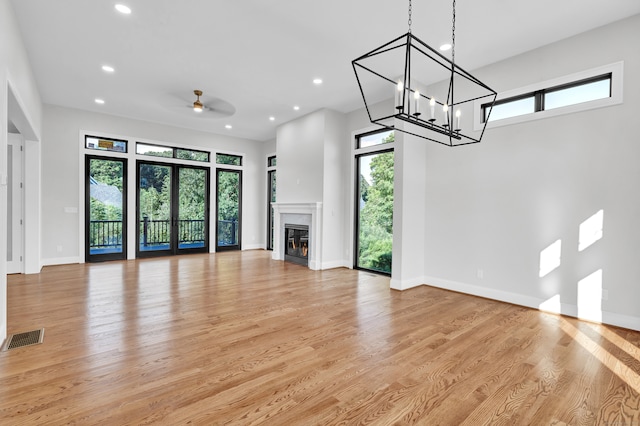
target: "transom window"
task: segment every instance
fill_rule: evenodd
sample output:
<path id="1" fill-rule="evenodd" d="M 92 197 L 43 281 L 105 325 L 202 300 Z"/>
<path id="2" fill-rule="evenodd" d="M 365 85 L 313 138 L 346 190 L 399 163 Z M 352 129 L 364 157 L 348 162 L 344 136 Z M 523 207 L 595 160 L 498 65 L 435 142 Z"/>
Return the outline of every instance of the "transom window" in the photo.
<path id="1" fill-rule="evenodd" d="M 99 137 L 85 136 L 85 148 L 90 149 L 102 151 L 107 151 L 125 153 L 127 152 L 127 141 L 123 140 L 114 139 Z"/>
<path id="2" fill-rule="evenodd" d="M 136 154 L 159 157 L 169 158 L 173 158 L 205 162 L 210 162 L 210 155 L 208 152 L 188 149 L 151 144 L 142 143 L 138 142 L 136 145 Z"/>
<path id="3" fill-rule="evenodd" d="M 237 155 L 225 154 L 216 154 L 216 163 L 219 164 L 230 165 L 241 166 L 242 164 L 242 156 Z"/>
<path id="4" fill-rule="evenodd" d="M 610 97 L 612 93 L 611 85 L 612 81 L 612 73 L 602 75 L 553 87 L 541 89 L 537 91 L 500 100 L 495 103 L 494 107 L 490 110 L 490 104 L 482 104 L 482 110 L 483 122 L 492 121 L 559 108 Z"/>

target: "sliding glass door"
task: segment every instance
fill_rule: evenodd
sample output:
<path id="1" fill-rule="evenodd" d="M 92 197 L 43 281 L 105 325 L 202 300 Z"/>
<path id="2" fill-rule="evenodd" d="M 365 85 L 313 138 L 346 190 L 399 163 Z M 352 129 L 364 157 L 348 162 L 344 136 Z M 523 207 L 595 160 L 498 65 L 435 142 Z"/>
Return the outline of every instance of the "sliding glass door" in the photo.
<path id="1" fill-rule="evenodd" d="M 193 252 L 208 252 L 209 171 L 207 168 L 139 161 L 138 166 L 138 188 L 137 192 L 138 204 L 138 232 L 137 257 L 143 257 Z"/>
<path id="2" fill-rule="evenodd" d="M 123 159 L 94 156 L 86 156 L 85 167 L 85 198 L 86 202 L 85 211 L 85 257 L 89 262 L 111 260 L 126 259 L 126 202 L 127 162 Z"/>

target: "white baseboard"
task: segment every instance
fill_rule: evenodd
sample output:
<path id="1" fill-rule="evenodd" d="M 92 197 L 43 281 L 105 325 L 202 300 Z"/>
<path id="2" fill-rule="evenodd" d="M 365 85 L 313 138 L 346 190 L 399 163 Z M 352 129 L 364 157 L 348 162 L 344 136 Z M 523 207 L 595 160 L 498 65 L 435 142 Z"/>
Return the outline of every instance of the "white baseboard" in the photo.
<path id="1" fill-rule="evenodd" d="M 419 277 L 407 280 L 403 280 L 391 279 L 390 282 L 390 287 L 393 289 L 402 291 L 422 285 L 425 285 L 425 281 L 423 277 Z"/>
<path id="2" fill-rule="evenodd" d="M 78 257 L 65 257 L 63 258 L 46 258 L 42 259 L 42 265 L 45 266 L 61 265 L 68 264 L 73 264 L 80 263 L 80 258 Z"/>
<path id="3" fill-rule="evenodd" d="M 252 244 L 248 245 L 243 245 L 242 247 L 242 251 L 249 250 L 265 249 L 265 245 L 263 244 Z"/>
<path id="4" fill-rule="evenodd" d="M 464 283 L 457 282 L 433 277 L 424 277 L 408 280 L 391 280 L 391 289 L 404 290 L 421 285 L 426 285 L 467 294 L 504 302 L 577 318 L 581 318 L 578 314 L 578 308 L 576 305 L 564 303 L 559 304 L 559 308 L 551 309 L 540 309 L 541 305 L 545 302 L 545 300 L 530 296 Z M 640 331 L 640 317 L 630 316 L 606 311 L 602 311 L 602 323 L 609 325 L 621 327 L 633 330 Z"/>
<path id="5" fill-rule="evenodd" d="M 321 269 L 326 269 L 343 268 L 351 268 L 348 261 L 342 260 L 337 260 L 335 261 L 323 262 L 321 266 Z"/>

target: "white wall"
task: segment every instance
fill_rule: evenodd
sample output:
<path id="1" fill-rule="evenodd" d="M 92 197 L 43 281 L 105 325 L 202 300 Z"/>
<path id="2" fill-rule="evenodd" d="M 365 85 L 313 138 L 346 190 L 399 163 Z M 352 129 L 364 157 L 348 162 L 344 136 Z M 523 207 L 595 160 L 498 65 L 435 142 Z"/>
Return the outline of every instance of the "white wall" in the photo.
<path id="1" fill-rule="evenodd" d="M 624 104 L 487 130 L 482 144 L 450 149 L 429 143 L 423 159 L 426 175 L 421 195 L 426 199 L 424 281 L 430 284 L 536 307 L 546 300 L 559 297 L 562 313 L 578 315 L 578 281 L 602 269 L 602 287 L 608 291 L 608 300 L 601 300 L 602 320 L 640 330 L 640 261 L 640 201 L 638 195 L 640 147 L 635 126 L 640 109 L 640 64 L 637 42 L 640 38 L 640 15 L 633 17 L 472 72 L 480 79 L 498 91 L 508 90 L 619 61 L 624 61 Z M 602 239 L 583 251 L 578 251 L 579 225 L 602 208 L 604 212 L 604 233 Z M 539 276 L 540 252 L 559 238 L 562 242 L 561 265 L 543 278 Z"/>
<path id="2" fill-rule="evenodd" d="M 321 264 L 317 268 L 325 269 L 349 265 L 344 248 L 351 237 L 345 234 L 345 194 L 349 191 L 350 183 L 349 162 L 350 146 L 346 128 L 346 118 L 344 114 L 327 109 L 322 109 L 282 125 L 277 130 L 277 202 L 301 203 L 322 202 Z"/>
<path id="3" fill-rule="evenodd" d="M 7 289 L 6 274 L 7 220 L 7 134 L 9 86 L 26 119 L 23 124 L 29 126 L 32 131 L 31 138 L 39 138 L 41 128 L 42 106 L 38 91 L 12 8 L 8 0 L 0 0 L 0 342 L 6 338 L 7 322 L 7 304 L 6 293 Z"/>
<path id="4" fill-rule="evenodd" d="M 285 202 L 304 203 L 321 201 L 323 196 L 323 171 L 324 163 L 323 159 L 325 120 L 325 113 L 322 109 L 280 126 L 277 130 L 277 145 L 278 183 L 277 192 L 278 202 Z"/>
<path id="5" fill-rule="evenodd" d="M 242 248 L 263 248 L 265 243 L 263 196 L 264 170 L 261 142 L 218 135 L 107 115 L 55 106 L 46 105 L 43 129 L 45 137 L 42 159 L 42 204 L 43 212 L 42 247 L 43 263 L 48 264 L 77 262 L 80 256 L 79 237 L 80 224 L 83 220 L 78 213 L 66 213 L 64 208 L 69 207 L 81 209 L 79 193 L 81 184 L 80 179 L 79 153 L 81 148 L 80 131 L 86 131 L 96 135 L 114 135 L 144 139 L 175 146 L 183 145 L 208 148 L 230 153 L 241 153 L 243 157 L 243 203 Z M 129 165 L 130 174 L 135 172 L 135 165 Z M 216 211 L 212 203 L 212 214 Z M 58 251 L 58 245 L 63 249 Z"/>
<path id="6" fill-rule="evenodd" d="M 325 132 L 323 164 L 324 164 L 323 179 L 323 223 L 322 232 L 323 236 L 322 255 L 323 269 L 344 266 L 350 266 L 345 259 L 345 245 L 350 236 L 346 234 L 343 214 L 344 208 L 345 193 L 349 191 L 351 178 L 347 161 L 351 153 L 349 141 L 345 138 L 346 132 L 346 120 L 344 114 L 329 110 L 325 110 Z"/>

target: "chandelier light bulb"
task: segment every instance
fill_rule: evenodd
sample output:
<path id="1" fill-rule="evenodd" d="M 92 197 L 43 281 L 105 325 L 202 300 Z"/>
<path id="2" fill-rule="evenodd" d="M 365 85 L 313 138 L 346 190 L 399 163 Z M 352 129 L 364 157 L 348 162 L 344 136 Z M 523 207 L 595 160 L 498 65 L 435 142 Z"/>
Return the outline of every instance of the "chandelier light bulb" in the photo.
<path id="1" fill-rule="evenodd" d="M 398 110 L 402 110 L 403 108 L 403 97 L 404 85 L 402 81 L 403 80 L 399 80 L 397 84 L 396 99 L 396 109 Z"/>

